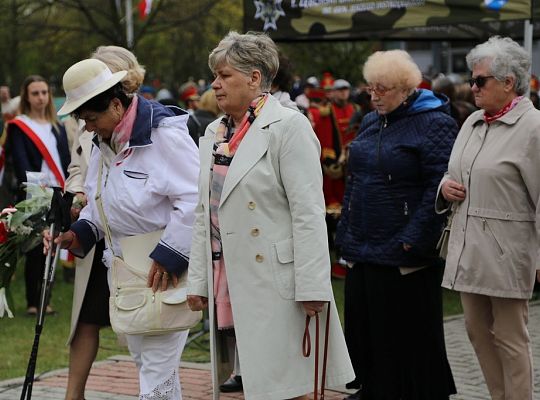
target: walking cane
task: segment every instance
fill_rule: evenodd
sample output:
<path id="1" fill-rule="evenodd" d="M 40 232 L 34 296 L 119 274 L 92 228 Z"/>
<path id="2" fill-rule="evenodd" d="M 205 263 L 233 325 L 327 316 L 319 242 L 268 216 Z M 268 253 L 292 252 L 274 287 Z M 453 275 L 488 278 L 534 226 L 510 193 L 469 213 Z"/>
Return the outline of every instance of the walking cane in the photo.
<path id="1" fill-rule="evenodd" d="M 46 255 L 45 268 L 40 294 L 40 303 L 36 323 L 34 340 L 27 368 L 20 400 L 31 400 L 40 336 L 43 329 L 46 307 L 50 296 L 54 275 L 60 252 L 60 244 L 57 244 L 53 256 L 52 243 Z M 62 188 L 55 187 L 53 190 L 53 195 L 49 212 L 47 216 L 47 221 L 50 225 L 49 229 L 51 238 L 57 237 L 57 232 L 64 232 L 68 230 L 71 222 L 70 217 L 70 210 L 74 194 L 67 192 L 62 197 Z"/>

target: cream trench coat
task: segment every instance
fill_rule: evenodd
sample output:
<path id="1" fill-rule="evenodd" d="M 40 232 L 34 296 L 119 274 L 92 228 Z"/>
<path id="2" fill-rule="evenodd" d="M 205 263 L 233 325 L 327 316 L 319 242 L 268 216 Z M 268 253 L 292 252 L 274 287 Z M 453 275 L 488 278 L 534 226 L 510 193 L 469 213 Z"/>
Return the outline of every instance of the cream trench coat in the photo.
<path id="1" fill-rule="evenodd" d="M 75 193 L 80 192 L 85 193 L 84 184 L 87 172 L 92 146 L 93 133 L 85 131 L 75 138 L 71 150 L 71 162 L 68 168 L 69 176 L 66 182 L 66 190 Z M 83 258 L 76 258 L 75 263 L 75 276 L 71 318 L 71 323 L 70 332 L 67 343 L 69 345 L 73 338 L 78 321 L 87 286 L 89 279 L 94 256 L 94 248 Z M 81 151 L 77 151 L 80 145 Z"/>
<path id="2" fill-rule="evenodd" d="M 464 185 L 466 189 L 465 201 L 456 204 L 448 246 L 448 252 L 442 286 L 459 291 L 498 297 L 522 299 L 530 298 L 535 280 L 535 270 L 540 267 L 538 255 L 540 248 L 540 111 L 536 110 L 529 99 L 524 98 L 510 112 L 488 126 L 483 119 L 483 110 L 473 113 L 465 122 L 454 145 L 449 162 L 448 171 L 441 182 L 436 203 L 436 211 L 443 212 L 449 207 L 440 190 L 443 183 L 450 178 Z"/>
<path id="3" fill-rule="evenodd" d="M 244 395 L 247 400 L 283 400 L 313 391 L 314 369 L 314 358 L 303 358 L 301 345 L 305 322 L 305 314 L 300 300 L 331 300 L 331 326 L 327 375 L 327 386 L 338 386 L 353 380 L 354 375 L 334 302 L 330 279 L 330 263 L 325 221 L 325 209 L 322 188 L 322 177 L 319 160 L 320 146 L 308 120 L 300 113 L 283 107 L 271 95 L 244 138 L 234 157 L 225 180 L 218 213 L 231 302 L 234 316 L 236 337 L 244 387 Z M 227 379 L 231 370 L 226 363 L 232 360 L 234 355 L 227 355 L 222 335 L 216 329 L 214 322 L 213 280 L 210 241 L 209 190 L 211 161 L 216 129 L 219 124 L 218 120 L 208 126 L 205 136 L 199 141 L 201 168 L 199 187 L 200 198 L 196 213 L 188 277 L 189 293 L 209 298 L 211 329 L 211 353 L 213 372 L 214 400 L 219 398 L 219 384 Z M 311 337 L 314 344 L 314 321 L 311 321 Z M 320 318 L 322 328 L 326 318 Z"/>

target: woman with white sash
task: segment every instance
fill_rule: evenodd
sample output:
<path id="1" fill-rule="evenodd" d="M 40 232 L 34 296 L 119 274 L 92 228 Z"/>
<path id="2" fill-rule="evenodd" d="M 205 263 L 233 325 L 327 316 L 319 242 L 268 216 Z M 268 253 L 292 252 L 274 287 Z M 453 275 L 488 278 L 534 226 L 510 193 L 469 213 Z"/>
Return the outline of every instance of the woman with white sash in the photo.
<path id="1" fill-rule="evenodd" d="M 19 115 L 8 123 L 8 154 L 12 159 L 19 187 L 22 188 L 22 184 L 27 181 L 27 172 L 41 172 L 43 181 L 52 186 L 64 187 L 64 183 L 67 176 L 67 168 L 70 162 L 70 155 L 66 133 L 63 127 L 57 119 L 49 85 L 45 79 L 37 75 L 31 75 L 25 79 L 21 88 L 20 98 Z M 27 308 L 27 314 L 36 315 L 38 310 L 40 290 L 40 284 L 42 280 L 45 261 L 41 244 L 26 254 L 25 273 Z M 21 189 L 18 194 L 18 200 L 23 200 L 26 194 Z M 47 313 L 54 313 L 51 307 L 47 305 Z"/>

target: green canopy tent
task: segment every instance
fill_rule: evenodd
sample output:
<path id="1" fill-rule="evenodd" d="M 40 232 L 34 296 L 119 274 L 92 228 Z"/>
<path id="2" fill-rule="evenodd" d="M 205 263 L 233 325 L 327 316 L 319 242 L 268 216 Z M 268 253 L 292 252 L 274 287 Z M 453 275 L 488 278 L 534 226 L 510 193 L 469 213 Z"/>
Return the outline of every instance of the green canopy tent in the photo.
<path id="1" fill-rule="evenodd" d="M 432 42 L 435 62 L 440 62 L 441 48 L 437 43 L 441 41 L 465 41 L 469 44 L 482 42 L 494 35 L 508 36 L 522 41 L 525 48 L 531 55 L 533 37 L 540 37 L 540 0 L 244 0 L 244 30 L 266 31 L 276 42 L 350 40 L 425 41 Z M 451 54 L 447 60 L 451 64 Z"/>

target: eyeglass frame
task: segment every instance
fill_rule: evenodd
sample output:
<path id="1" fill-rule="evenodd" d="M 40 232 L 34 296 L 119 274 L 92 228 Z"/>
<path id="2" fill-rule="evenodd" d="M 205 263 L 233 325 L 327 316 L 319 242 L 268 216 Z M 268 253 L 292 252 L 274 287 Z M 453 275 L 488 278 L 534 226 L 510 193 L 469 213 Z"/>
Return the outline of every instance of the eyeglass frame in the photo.
<path id="1" fill-rule="evenodd" d="M 492 78 L 496 79 L 496 77 L 492 75 L 488 76 L 481 76 L 481 75 L 476 77 L 468 79 L 468 82 L 471 88 L 476 84 L 477 88 L 481 88 L 484 87 L 487 82 L 488 79 Z"/>
<path id="2" fill-rule="evenodd" d="M 389 91 L 394 89 L 397 87 L 385 88 L 383 87 L 385 86 L 381 86 L 385 89 L 378 89 L 371 86 L 368 86 L 366 89 L 369 94 L 375 94 L 380 97 L 384 97 Z"/>

